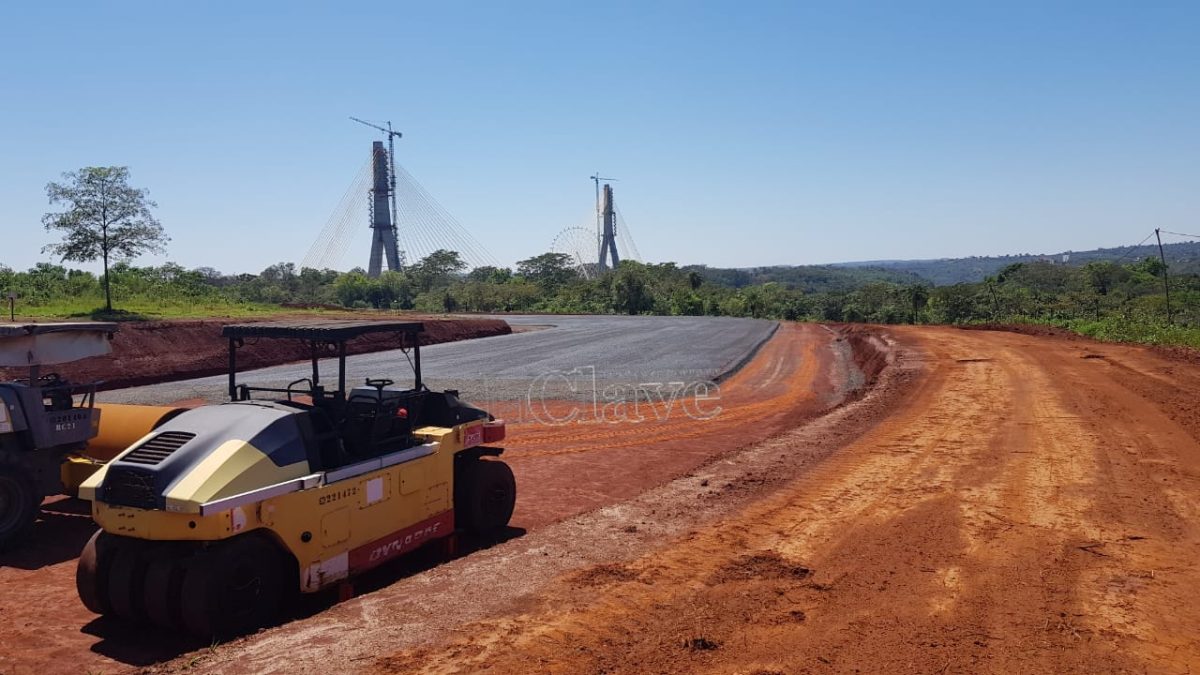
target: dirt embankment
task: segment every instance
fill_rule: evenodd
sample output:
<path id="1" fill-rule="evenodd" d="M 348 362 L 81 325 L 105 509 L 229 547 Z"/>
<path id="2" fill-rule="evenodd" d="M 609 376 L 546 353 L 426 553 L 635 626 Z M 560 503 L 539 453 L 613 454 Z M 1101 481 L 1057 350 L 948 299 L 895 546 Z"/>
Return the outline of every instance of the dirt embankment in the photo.
<path id="1" fill-rule="evenodd" d="M 254 322 L 226 319 L 129 322 L 123 324 L 113 340 L 111 354 L 52 368 L 74 382 L 101 382 L 100 389 L 106 390 L 222 374 L 228 369 L 228 342 L 219 335 L 224 324 Z M 426 345 L 512 333 L 511 327 L 502 319 L 476 318 L 406 317 L 402 320 L 423 321 L 425 329 L 420 344 Z M 310 357 L 307 345 L 297 340 L 250 340 L 238 353 L 238 368 L 250 369 L 306 360 Z M 392 334 L 363 336 L 348 343 L 348 354 L 358 354 L 397 348 L 396 336 Z M 26 376 L 22 369 L 0 368 L 0 380 Z M 379 320 L 398 318 L 353 315 L 329 317 L 338 319 Z"/>

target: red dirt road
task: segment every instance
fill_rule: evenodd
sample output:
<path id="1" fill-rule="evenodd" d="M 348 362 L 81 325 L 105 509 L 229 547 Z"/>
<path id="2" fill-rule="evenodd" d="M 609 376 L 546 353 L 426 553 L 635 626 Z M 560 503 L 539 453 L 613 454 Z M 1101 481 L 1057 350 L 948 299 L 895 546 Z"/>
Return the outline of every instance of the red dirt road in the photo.
<path id="1" fill-rule="evenodd" d="M 1200 369 L 1163 359 L 1144 349 L 990 332 L 913 328 L 898 331 L 908 383 L 884 403 L 890 413 L 861 436 L 765 497 L 696 529 L 602 564 L 567 570 L 504 613 L 467 625 L 424 647 L 374 661 L 373 670 L 388 672 L 854 672 L 1193 672 L 1200 660 Z M 801 451 L 807 441 L 797 432 L 776 445 Z M 861 424 L 853 415 L 838 425 Z"/>
<path id="2" fill-rule="evenodd" d="M 667 411 L 665 403 L 640 409 L 645 421 L 614 424 L 593 420 L 555 427 L 529 422 L 510 425 L 505 458 L 513 466 L 520 488 L 519 507 L 512 526 L 532 531 L 592 509 L 616 503 L 690 471 L 713 458 L 757 442 L 801 421 L 816 417 L 843 394 L 847 363 L 835 357 L 833 331 L 814 325 L 783 326 L 744 368 L 712 392 L 704 410 L 720 405 L 721 415 L 698 422 L 680 404 Z M 5 558 L 0 569 L 0 627 L 4 637 L 0 655 L 0 673 L 77 671 L 113 672 L 151 664 L 200 647 L 153 631 L 143 632 L 99 620 L 82 607 L 74 592 L 75 557 L 94 527 L 86 516 L 69 513 L 78 504 L 66 501 L 58 513 L 49 512 L 35 533 L 33 548 Z M 310 635 L 314 621 L 337 616 L 340 611 L 354 611 L 357 600 L 308 619 L 297 620 L 271 631 L 286 645 L 287 637 Z M 395 569 L 390 578 L 379 574 L 370 584 L 384 587 L 368 596 L 377 602 L 409 593 L 405 585 L 386 586 L 398 578 Z M 575 403 L 549 402 L 547 408 L 560 414 Z M 183 656 L 175 665 L 188 665 L 196 656 Z"/>

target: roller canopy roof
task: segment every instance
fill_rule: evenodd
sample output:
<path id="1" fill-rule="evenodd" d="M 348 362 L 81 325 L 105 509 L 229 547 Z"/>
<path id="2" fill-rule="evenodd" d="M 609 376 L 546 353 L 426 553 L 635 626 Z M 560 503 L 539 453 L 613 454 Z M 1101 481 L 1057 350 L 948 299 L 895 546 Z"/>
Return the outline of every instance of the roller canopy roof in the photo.
<path id="1" fill-rule="evenodd" d="M 419 322 L 407 322 L 329 320 L 325 321 L 278 321 L 224 326 L 222 336 L 228 338 L 292 338 L 309 340 L 332 341 L 348 340 L 366 334 L 395 332 L 418 333 L 423 331 L 423 324 Z"/>

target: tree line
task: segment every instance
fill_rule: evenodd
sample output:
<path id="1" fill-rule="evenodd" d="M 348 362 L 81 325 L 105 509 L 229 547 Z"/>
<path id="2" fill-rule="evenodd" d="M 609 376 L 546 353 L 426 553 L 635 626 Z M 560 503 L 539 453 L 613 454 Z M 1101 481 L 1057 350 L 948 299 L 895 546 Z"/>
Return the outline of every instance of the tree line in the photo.
<path id="1" fill-rule="evenodd" d="M 876 280 L 876 274 L 865 274 L 850 288 L 843 274 L 826 283 L 803 283 L 771 281 L 741 285 L 732 270 L 624 261 L 615 269 L 584 276 L 567 255 L 548 252 L 518 262 L 514 267 L 467 267 L 458 253 L 440 249 L 401 271 L 389 271 L 371 279 L 360 267 L 346 272 L 300 268 L 289 262 L 272 265 L 257 274 L 225 275 L 212 268 L 187 269 L 172 263 L 141 268 L 122 261 L 111 266 L 108 277 L 45 262 L 21 273 L 0 265 L 0 290 L 17 293 L 24 306 L 52 306 L 65 297 L 102 299 L 104 282 L 109 280 L 116 305 L 129 301 L 306 306 L 434 312 L 520 312 L 724 316 L 841 322 L 954 324 L 988 322 L 1036 322 L 1111 332 L 1123 324 L 1149 341 L 1171 341 L 1157 333 L 1200 328 L 1200 274 L 1170 275 L 1174 321 L 1167 325 L 1163 282 L 1167 269 L 1154 257 L 1122 264 L 1102 261 L 1075 267 L 1044 262 L 1012 264 L 981 282 L 944 286 Z"/>

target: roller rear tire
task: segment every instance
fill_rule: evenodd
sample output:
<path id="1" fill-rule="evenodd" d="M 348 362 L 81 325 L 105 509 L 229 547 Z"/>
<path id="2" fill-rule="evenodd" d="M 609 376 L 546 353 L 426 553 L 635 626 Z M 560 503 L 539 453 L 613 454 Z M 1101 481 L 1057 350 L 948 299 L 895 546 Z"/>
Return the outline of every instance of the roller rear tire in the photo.
<path id="1" fill-rule="evenodd" d="M 481 536 L 494 536 L 503 530 L 510 521 L 515 507 L 516 495 L 515 478 L 508 464 L 497 460 L 473 460 L 462 466 L 455 490 L 455 516 L 458 526 L 470 533 Z"/>

